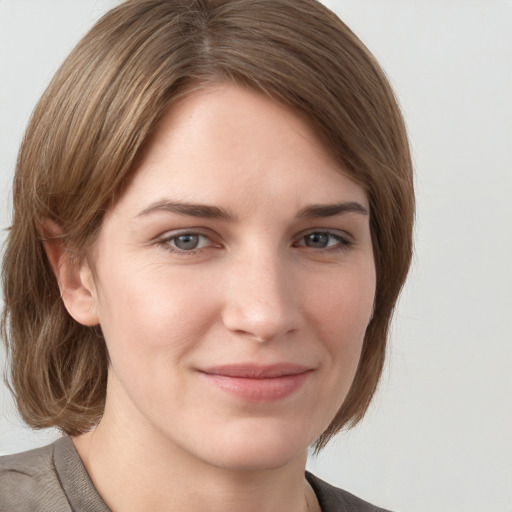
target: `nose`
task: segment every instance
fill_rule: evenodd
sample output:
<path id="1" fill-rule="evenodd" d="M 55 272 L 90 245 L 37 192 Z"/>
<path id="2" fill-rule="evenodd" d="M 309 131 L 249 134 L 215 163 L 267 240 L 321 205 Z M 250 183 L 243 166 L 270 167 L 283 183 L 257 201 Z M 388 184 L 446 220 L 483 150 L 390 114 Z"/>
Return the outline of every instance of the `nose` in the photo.
<path id="1" fill-rule="evenodd" d="M 277 339 L 291 333 L 300 327 L 301 315 L 296 293 L 294 293 L 295 284 L 294 279 L 293 265 L 288 265 L 275 254 L 260 251 L 249 256 L 242 257 L 230 267 L 224 289 L 225 300 L 222 315 L 224 326 L 230 331 L 256 341 L 265 342 Z"/>

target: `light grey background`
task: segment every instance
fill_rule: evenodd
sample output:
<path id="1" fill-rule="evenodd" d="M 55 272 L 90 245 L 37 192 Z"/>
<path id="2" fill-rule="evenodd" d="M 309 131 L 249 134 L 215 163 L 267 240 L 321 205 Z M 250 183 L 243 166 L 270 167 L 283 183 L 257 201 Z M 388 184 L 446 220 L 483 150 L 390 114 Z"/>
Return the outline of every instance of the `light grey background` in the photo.
<path id="1" fill-rule="evenodd" d="M 338 13 L 368 46 L 387 71 L 403 106 L 411 138 L 417 175 L 418 207 L 414 266 L 394 323 L 387 367 L 380 390 L 364 422 L 353 431 L 339 436 L 309 467 L 320 476 L 377 504 L 406 512 L 512 511 L 512 168 L 512 4 L 511 0 L 333 0 L 324 2 Z M 17 150 L 27 118 L 48 81 L 70 49 L 102 13 L 117 2 L 110 0 L 0 0 L 0 228 L 8 227 L 10 211 L 9 191 Z M 6 390 L 0 387 L 0 455 L 39 446 L 56 437 L 53 431 L 33 433 L 21 424 Z"/>

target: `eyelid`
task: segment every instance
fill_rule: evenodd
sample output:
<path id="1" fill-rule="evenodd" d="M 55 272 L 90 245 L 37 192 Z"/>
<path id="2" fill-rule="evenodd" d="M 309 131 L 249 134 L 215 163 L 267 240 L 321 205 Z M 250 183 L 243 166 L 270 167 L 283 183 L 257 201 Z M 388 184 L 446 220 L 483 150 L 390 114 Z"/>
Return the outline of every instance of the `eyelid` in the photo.
<path id="1" fill-rule="evenodd" d="M 172 229 L 165 231 L 154 238 L 154 241 L 162 241 L 171 239 L 185 234 L 198 235 L 206 237 L 210 239 L 214 237 L 210 229 L 199 227 L 188 227 L 184 228 Z"/>
<path id="2" fill-rule="evenodd" d="M 300 233 L 297 237 L 293 245 L 300 247 L 305 247 L 310 248 L 304 244 L 298 245 L 298 242 L 303 241 L 306 236 L 317 233 L 318 234 L 324 234 L 338 240 L 341 245 L 330 246 L 323 248 L 311 248 L 312 250 L 321 251 L 337 250 L 346 248 L 355 244 L 354 237 L 344 230 L 333 229 L 325 228 L 311 228 Z"/>
<path id="3" fill-rule="evenodd" d="M 216 243 L 210 231 L 203 228 L 183 228 L 179 229 L 167 231 L 163 234 L 155 238 L 155 243 L 171 253 L 179 255 L 193 255 L 212 247 L 219 247 L 221 244 Z M 194 235 L 208 239 L 210 243 L 207 246 L 189 250 L 183 250 L 170 244 L 170 242 L 174 239 L 184 235 Z M 205 233 L 205 231 L 209 231 L 209 233 Z"/>
<path id="4" fill-rule="evenodd" d="M 178 255 L 191 256 L 203 251 L 213 248 L 220 248 L 222 244 L 215 241 L 216 237 L 215 233 L 212 234 L 211 230 L 207 228 L 202 228 L 194 227 L 192 228 L 183 228 L 167 231 L 155 238 L 154 242 L 165 250 Z M 308 249 L 317 252 L 332 252 L 345 250 L 355 244 L 354 238 L 351 234 L 344 230 L 328 228 L 310 228 L 299 233 L 294 239 L 291 247 L 296 247 Z M 209 243 L 205 246 L 188 250 L 184 250 L 171 244 L 172 240 L 183 235 L 194 235 L 208 239 Z M 338 243 L 317 248 L 306 245 L 304 242 L 305 237 L 314 233 L 326 235 L 338 241 Z"/>

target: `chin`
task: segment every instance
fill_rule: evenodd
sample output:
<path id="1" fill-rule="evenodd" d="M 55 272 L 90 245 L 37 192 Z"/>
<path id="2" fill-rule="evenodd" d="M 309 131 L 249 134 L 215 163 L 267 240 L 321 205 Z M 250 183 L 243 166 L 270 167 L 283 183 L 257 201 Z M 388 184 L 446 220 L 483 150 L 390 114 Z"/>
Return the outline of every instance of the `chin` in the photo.
<path id="1" fill-rule="evenodd" d="M 211 452 L 207 457 L 214 466 L 240 471 L 257 471 L 277 469 L 285 466 L 299 459 L 305 461 L 309 445 L 314 441 L 304 432 L 298 432 L 294 429 L 273 428 L 255 421 L 253 426 L 247 425 L 239 432 L 231 432 L 215 442 L 211 437 L 210 442 L 205 451 Z"/>
<path id="2" fill-rule="evenodd" d="M 307 455 L 307 448 L 299 451 L 282 449 L 282 446 L 276 451 L 275 447 L 268 447 L 253 450 L 249 449 L 231 450 L 212 460 L 212 465 L 226 469 L 230 469 L 234 471 L 253 472 L 275 470 L 282 468 L 292 463 L 293 461 L 305 459 Z"/>

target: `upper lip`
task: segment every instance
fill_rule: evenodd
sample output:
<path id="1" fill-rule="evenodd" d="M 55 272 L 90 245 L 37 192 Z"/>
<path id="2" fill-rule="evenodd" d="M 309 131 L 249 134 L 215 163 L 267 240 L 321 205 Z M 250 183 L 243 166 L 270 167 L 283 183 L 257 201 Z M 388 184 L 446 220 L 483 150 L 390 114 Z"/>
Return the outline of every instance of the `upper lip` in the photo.
<path id="1" fill-rule="evenodd" d="M 230 364 L 210 367 L 200 370 L 202 373 L 237 378 L 268 379 L 301 374 L 312 370 L 312 368 L 307 366 L 293 363 L 279 363 L 268 365 L 263 365 L 250 363 L 248 364 Z"/>

